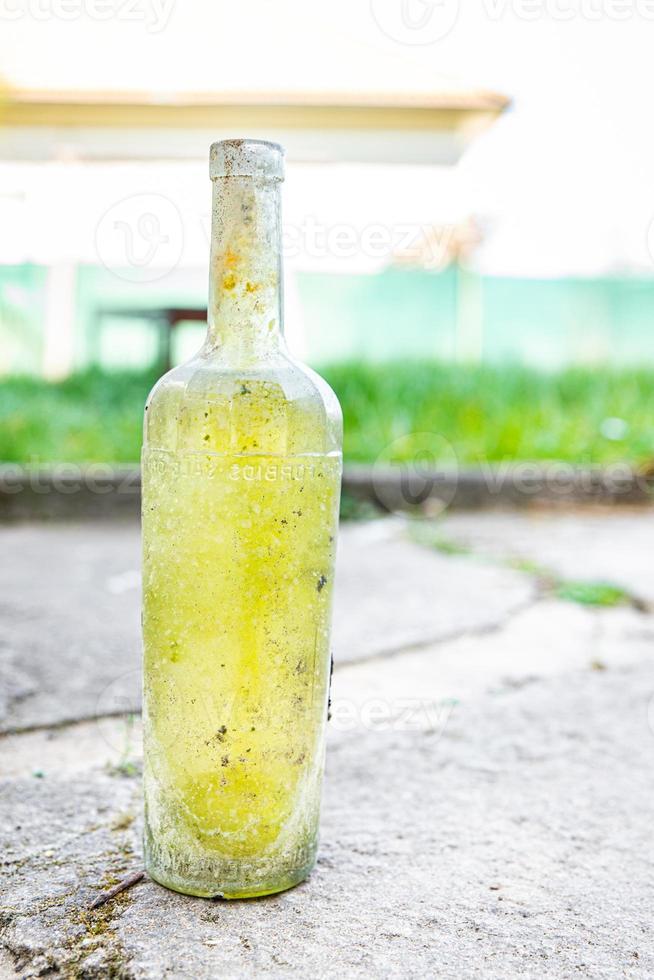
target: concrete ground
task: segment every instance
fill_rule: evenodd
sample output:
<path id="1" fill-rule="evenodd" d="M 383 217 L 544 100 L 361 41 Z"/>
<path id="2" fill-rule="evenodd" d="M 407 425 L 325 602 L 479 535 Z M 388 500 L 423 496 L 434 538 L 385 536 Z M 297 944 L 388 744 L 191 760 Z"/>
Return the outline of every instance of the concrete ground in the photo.
<path id="1" fill-rule="evenodd" d="M 569 514 L 460 514 L 423 528 L 392 519 L 344 528 L 341 538 L 334 641 L 336 663 L 320 858 L 311 880 L 292 891 L 262 900 L 232 903 L 186 898 L 145 880 L 94 912 L 88 906 L 107 885 L 141 866 L 138 693 L 138 527 L 130 523 L 19 525 L 1 528 L 0 609 L 0 827 L 3 883 L 0 904 L 0 977 L 153 978 L 276 977 L 614 978 L 654 976 L 654 947 L 650 924 L 654 893 L 651 842 L 654 796 L 654 673 L 652 669 L 654 514 L 642 510 Z M 619 585 L 613 607 L 589 606 L 566 600 L 572 581 Z"/>

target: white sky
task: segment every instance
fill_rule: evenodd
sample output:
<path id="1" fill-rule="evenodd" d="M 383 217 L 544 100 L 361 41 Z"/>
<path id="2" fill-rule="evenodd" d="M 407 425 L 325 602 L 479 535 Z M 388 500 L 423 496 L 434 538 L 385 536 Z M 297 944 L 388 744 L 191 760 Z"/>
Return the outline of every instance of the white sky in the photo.
<path id="1" fill-rule="evenodd" d="M 332 206 L 316 200 L 330 222 L 354 213 L 353 221 L 392 220 L 445 220 L 468 209 L 480 215 L 488 235 L 479 257 L 487 271 L 531 275 L 592 274 L 623 271 L 654 273 L 647 235 L 654 212 L 654 130 L 650 121 L 654 83 L 654 3 L 650 0 L 460 0 L 374 0 L 332 0 L 328 3 L 291 0 L 119 0 L 0 0 L 0 82 L 29 88 L 141 90 L 165 98 L 187 90 L 352 90 L 400 92 L 433 91 L 458 80 L 512 95 L 515 107 L 462 159 L 457 186 L 434 172 L 414 174 L 402 182 L 414 190 L 392 208 L 394 171 L 344 168 L 334 186 Z M 288 195 L 293 222 L 300 221 L 316 196 L 316 180 L 299 167 Z M 415 26 L 402 26 L 402 3 L 407 15 Z M 432 41 L 433 33 L 450 25 L 448 34 Z M 110 13 L 109 19 L 97 19 L 98 10 Z M 322 189 L 331 177 L 320 173 Z M 16 171 L 4 168 L 5 179 Z"/>

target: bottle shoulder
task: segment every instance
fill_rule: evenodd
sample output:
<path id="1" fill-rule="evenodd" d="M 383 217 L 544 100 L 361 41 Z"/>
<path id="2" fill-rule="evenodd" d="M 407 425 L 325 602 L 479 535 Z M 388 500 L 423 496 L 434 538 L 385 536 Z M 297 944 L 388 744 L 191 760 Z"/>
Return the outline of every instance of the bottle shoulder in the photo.
<path id="1" fill-rule="evenodd" d="M 160 379 L 151 391 L 146 404 L 144 431 L 144 447 L 181 452 L 256 453 L 291 454 L 340 452 L 342 441 L 342 418 L 340 406 L 332 389 L 316 372 L 282 352 L 241 366 L 223 364 L 217 359 L 200 355 L 174 369 Z"/>

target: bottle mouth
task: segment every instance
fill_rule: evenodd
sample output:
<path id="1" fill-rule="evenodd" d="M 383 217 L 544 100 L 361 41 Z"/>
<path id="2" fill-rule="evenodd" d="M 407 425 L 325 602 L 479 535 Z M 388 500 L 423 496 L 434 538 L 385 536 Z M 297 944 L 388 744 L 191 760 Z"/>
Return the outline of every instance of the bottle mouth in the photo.
<path id="1" fill-rule="evenodd" d="M 276 143 L 251 139 L 230 139 L 213 143 L 210 148 L 210 163 L 209 168 L 211 180 L 233 177 L 246 177 L 269 181 L 284 181 L 284 148 Z"/>

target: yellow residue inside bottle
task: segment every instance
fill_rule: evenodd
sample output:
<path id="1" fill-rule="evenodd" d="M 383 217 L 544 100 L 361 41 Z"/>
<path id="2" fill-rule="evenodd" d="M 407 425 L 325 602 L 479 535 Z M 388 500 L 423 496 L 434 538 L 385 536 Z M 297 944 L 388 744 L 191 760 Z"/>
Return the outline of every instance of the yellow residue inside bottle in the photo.
<path id="1" fill-rule="evenodd" d="M 234 395 L 208 403 L 178 405 L 177 450 L 145 449 L 143 506 L 145 698 L 150 737 L 146 765 L 146 801 L 153 848 L 171 871 L 167 884 L 175 887 L 174 875 L 193 869 L 201 895 L 203 877 L 224 882 L 223 895 L 252 894 L 247 882 L 293 875 L 303 848 L 311 864 L 317 825 L 323 752 L 322 734 L 329 678 L 329 633 L 341 462 L 339 453 L 287 453 L 283 443 L 310 439 L 311 419 L 298 412 L 295 421 L 277 386 L 251 380 L 233 384 Z M 187 451 L 200 443 L 207 452 Z"/>

